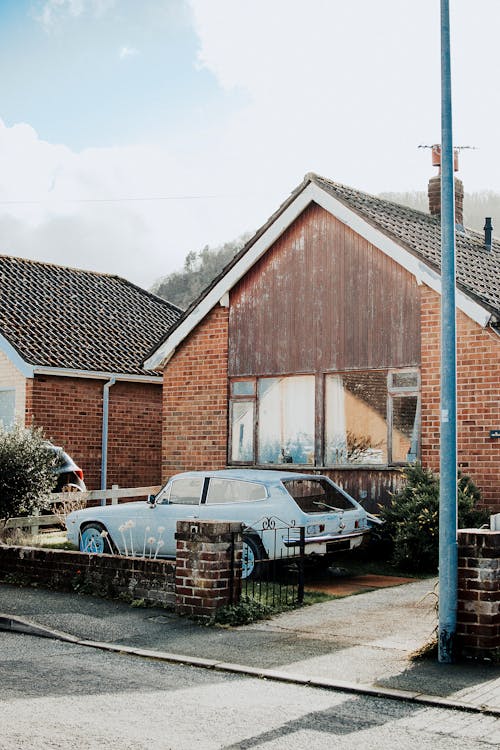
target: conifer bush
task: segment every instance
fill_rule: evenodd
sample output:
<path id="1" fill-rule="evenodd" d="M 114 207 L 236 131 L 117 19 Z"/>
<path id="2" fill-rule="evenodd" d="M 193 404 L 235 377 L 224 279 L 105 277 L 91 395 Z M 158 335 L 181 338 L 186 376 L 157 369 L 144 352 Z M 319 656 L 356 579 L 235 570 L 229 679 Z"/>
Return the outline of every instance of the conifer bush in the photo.
<path id="1" fill-rule="evenodd" d="M 439 548 L 439 477 L 417 463 L 407 467 L 404 471 L 405 483 L 399 492 L 394 494 L 389 505 L 381 509 L 381 517 L 385 522 L 383 529 L 384 538 L 392 555 L 392 562 L 401 570 L 414 573 L 429 573 L 436 572 L 438 567 Z M 478 528 L 488 522 L 489 514 L 488 510 L 475 508 L 480 499 L 480 491 L 468 476 L 458 473 L 458 528 Z"/>
<path id="2" fill-rule="evenodd" d="M 44 436 L 41 428 L 30 427 L 25 429 L 16 424 L 9 432 L 0 427 L 0 519 L 32 514 L 45 506 L 56 483 L 54 469 L 57 457 Z"/>

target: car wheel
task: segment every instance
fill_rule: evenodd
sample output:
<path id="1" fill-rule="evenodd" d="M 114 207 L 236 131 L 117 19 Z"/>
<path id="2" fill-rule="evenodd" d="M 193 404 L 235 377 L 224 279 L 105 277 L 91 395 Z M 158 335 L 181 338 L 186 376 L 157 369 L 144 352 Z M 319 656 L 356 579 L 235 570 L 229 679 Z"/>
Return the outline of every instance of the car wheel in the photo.
<path id="1" fill-rule="evenodd" d="M 99 554 L 106 553 L 113 554 L 115 550 L 115 546 L 111 538 L 103 525 L 96 522 L 92 522 L 85 525 L 80 531 L 80 539 L 79 548 L 81 552 L 92 554 Z"/>
<path id="2" fill-rule="evenodd" d="M 259 538 L 254 535 L 245 534 L 243 537 L 242 562 L 242 579 L 247 579 L 259 580 L 262 576 L 265 564 L 263 561 L 266 557 L 264 549 Z"/>

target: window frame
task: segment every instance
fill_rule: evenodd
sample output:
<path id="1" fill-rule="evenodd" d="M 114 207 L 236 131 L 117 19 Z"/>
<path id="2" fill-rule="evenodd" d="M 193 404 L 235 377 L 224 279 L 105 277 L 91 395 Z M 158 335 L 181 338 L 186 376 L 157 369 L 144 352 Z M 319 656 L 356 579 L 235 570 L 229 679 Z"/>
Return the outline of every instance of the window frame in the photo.
<path id="1" fill-rule="evenodd" d="M 16 423 L 16 419 L 17 391 L 16 387 L 8 386 L 2 386 L 0 389 L 0 393 L 7 393 L 13 395 L 13 402 L 12 419 L 7 425 L 2 422 L 4 421 L 0 419 L 0 426 L 3 425 L 3 429 L 7 432 L 12 430 Z"/>
<path id="2" fill-rule="evenodd" d="M 419 366 L 409 366 L 398 368 L 365 368 L 357 370 L 331 371 L 319 373 L 296 373 L 284 375 L 242 376 L 231 378 L 229 384 L 228 435 L 227 458 L 229 466 L 246 466 L 285 467 L 346 469 L 356 470 L 363 469 L 375 470 L 409 465 L 409 461 L 394 461 L 392 456 L 394 404 L 394 398 L 416 397 L 417 449 L 414 461 L 420 457 L 421 449 L 421 375 Z M 386 373 L 386 428 L 387 464 L 338 464 L 326 462 L 326 378 L 329 376 L 371 372 Z M 314 442 L 314 458 L 312 464 L 294 464 L 284 463 L 262 464 L 258 463 L 259 449 L 258 439 L 259 429 L 259 381 L 273 377 L 281 379 L 305 376 L 314 377 L 315 403 L 314 423 L 315 427 Z M 246 402 L 253 402 L 253 439 L 252 443 L 253 459 L 248 461 L 237 461 L 232 458 L 233 430 L 233 403 Z M 253 381 L 253 395 L 234 395 L 233 383 L 242 381 Z M 394 376 L 400 373 L 410 373 L 416 376 L 415 385 L 394 385 Z"/>

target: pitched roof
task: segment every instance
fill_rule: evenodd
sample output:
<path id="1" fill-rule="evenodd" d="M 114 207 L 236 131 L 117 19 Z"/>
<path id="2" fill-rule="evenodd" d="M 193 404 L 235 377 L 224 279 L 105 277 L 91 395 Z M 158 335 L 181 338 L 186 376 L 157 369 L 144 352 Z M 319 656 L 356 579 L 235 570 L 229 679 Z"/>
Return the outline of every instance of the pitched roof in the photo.
<path id="1" fill-rule="evenodd" d="M 440 288 L 441 231 L 440 218 L 354 189 L 309 172 L 302 182 L 278 209 L 192 304 L 150 352 L 146 362 L 149 367 L 157 367 L 172 354 L 175 347 L 202 318 L 214 301 L 233 286 L 309 203 L 314 200 L 333 212 L 330 199 L 344 207 L 342 221 L 357 216 L 363 226 L 373 227 L 379 238 L 386 238 L 389 243 L 394 243 L 417 262 L 410 265 L 413 273 L 426 268 L 431 270 L 425 274 L 425 280 Z M 500 316 L 500 242 L 494 239 L 491 251 L 484 250 L 484 236 L 470 229 L 456 231 L 456 269 L 457 287 L 462 293 L 462 300 L 469 299 L 487 313 L 484 318 L 498 323 Z M 321 199 L 330 197 L 326 202 Z"/>
<path id="2" fill-rule="evenodd" d="M 0 255 L 0 332 L 26 363 L 37 366 L 94 371 L 120 374 L 151 375 L 142 365 L 145 356 L 154 344 L 177 320 L 182 312 L 179 308 L 117 276 L 81 270 L 30 260 Z"/>

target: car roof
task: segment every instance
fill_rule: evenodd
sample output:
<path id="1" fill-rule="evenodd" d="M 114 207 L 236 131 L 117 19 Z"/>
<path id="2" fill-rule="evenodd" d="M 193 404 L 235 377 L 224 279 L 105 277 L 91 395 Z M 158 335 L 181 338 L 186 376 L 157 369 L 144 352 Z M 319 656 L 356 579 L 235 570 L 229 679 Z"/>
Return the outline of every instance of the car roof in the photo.
<path id="1" fill-rule="evenodd" d="M 269 484 L 276 484 L 286 480 L 301 479 L 317 479 L 323 475 L 319 475 L 293 472 L 288 471 L 274 470 L 242 469 L 231 469 L 208 471 L 197 471 L 183 472 L 172 476 L 170 479 L 196 477 L 201 477 L 234 479 L 259 482 Z"/>

